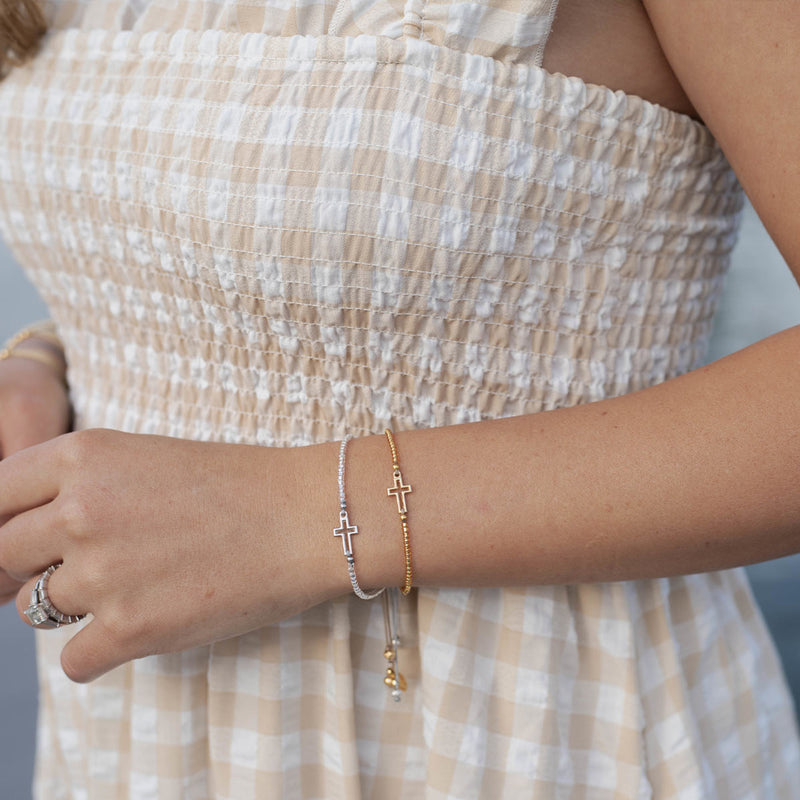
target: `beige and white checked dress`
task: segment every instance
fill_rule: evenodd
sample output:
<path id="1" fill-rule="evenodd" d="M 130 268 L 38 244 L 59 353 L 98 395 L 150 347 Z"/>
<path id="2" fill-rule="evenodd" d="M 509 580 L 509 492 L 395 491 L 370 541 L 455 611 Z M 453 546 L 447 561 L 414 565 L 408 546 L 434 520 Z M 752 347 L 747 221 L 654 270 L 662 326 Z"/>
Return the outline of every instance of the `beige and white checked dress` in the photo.
<path id="1" fill-rule="evenodd" d="M 200 439 L 291 446 L 360 434 L 521 414 L 597 400 L 665 380 L 701 364 L 737 223 L 741 192 L 723 156 L 703 125 L 641 99 L 547 72 L 539 66 L 554 11 L 553 0 L 48 0 L 51 29 L 39 57 L 0 84 L 0 231 L 51 307 L 67 346 L 77 424 Z M 71 629 L 38 634 L 42 716 L 35 793 L 40 799 L 354 798 L 526 798 L 726 800 L 800 798 L 800 756 L 792 707 L 774 651 L 741 570 L 669 579 L 520 589 L 419 589 L 401 603 L 402 666 L 410 686 L 402 704 L 393 704 L 382 682 L 384 634 L 381 606 L 347 596 L 250 635 L 178 654 L 141 659 L 83 687 L 63 676 L 57 656 Z"/>

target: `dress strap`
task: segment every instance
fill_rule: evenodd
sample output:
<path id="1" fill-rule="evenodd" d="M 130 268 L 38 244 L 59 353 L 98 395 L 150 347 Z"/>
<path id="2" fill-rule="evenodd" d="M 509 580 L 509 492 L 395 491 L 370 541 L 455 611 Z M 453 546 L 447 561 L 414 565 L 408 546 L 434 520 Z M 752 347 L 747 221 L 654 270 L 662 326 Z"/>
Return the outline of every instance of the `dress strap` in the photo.
<path id="1" fill-rule="evenodd" d="M 486 56 L 509 63 L 525 63 L 541 66 L 545 47 L 559 0 L 477 0 L 467 3 L 460 0 L 406 0 L 403 23 L 403 35 L 461 51 Z"/>

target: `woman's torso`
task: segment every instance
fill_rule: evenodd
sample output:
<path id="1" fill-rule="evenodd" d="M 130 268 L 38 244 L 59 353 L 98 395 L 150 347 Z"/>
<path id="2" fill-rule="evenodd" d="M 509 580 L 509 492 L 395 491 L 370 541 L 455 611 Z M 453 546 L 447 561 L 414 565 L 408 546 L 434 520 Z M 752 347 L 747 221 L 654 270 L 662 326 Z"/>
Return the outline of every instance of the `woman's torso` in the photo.
<path id="1" fill-rule="evenodd" d="M 69 240 L 92 250 L 79 258 L 92 312 L 61 302 L 63 335 L 92 336 L 74 347 L 71 364 L 79 423 L 119 425 L 122 407 L 110 414 L 104 393 L 109 381 L 128 399 L 136 392 L 157 429 L 194 437 L 233 436 L 244 420 L 261 443 L 300 443 L 373 429 L 378 417 L 402 425 L 444 424 L 599 399 L 670 377 L 700 362 L 733 234 L 740 196 L 723 157 L 702 125 L 640 99 L 542 71 L 537 64 L 576 45 L 580 9 L 560 8 L 552 56 L 545 50 L 554 2 L 466 4 L 425 0 L 249 5 L 239 2 L 97 2 L 48 5 L 54 32 L 49 49 L 69 60 L 95 53 L 66 79 L 61 61 L 40 92 L 68 113 L 48 118 L 53 148 L 26 186 L 53 188 L 35 207 L 63 214 L 61 201 L 83 203 L 81 230 Z M 674 85 L 639 5 L 625 3 L 614 16 L 623 42 L 653 67 L 652 92 L 674 95 Z M 224 364 L 225 380 L 201 391 L 174 359 L 184 350 L 189 361 L 202 343 L 203 358 Z M 114 241 L 140 263 L 156 248 L 163 269 L 111 274 L 108 245 Z M 156 288 L 171 311 L 169 326 L 135 308 Z M 18 118 L 30 151 L 38 147 L 32 119 Z M 108 233 L 85 229 L 93 216 L 124 228 Z M 167 422 L 168 410 L 187 406 L 178 392 L 195 398 L 187 413 Z M 80 417 L 95 396 L 105 415 Z M 683 226 L 673 210 L 691 207 L 691 224 Z M 619 81 L 595 60 L 585 69 Z M 235 349 L 211 355 L 227 335 Z M 135 374 L 128 365 L 148 360 L 148 369 Z M 112 376 L 102 347 L 115 353 Z M 56 315 L 59 297 L 44 287 Z M 176 303 L 189 303 L 181 326 Z"/>
<path id="2" fill-rule="evenodd" d="M 540 68 L 554 5 L 548 1 L 475 3 L 426 0 L 268 4 L 94 0 L 48 5 L 54 30 L 36 61 L 0 85 L 0 228 L 51 306 L 66 342 L 77 424 L 196 438 L 288 446 L 384 429 L 455 423 L 588 402 L 668 379 L 701 363 L 742 202 L 736 182 L 707 130 L 684 115 Z M 471 796 L 738 797 L 785 780 L 797 746 L 779 668 L 740 572 L 655 581 L 497 590 L 415 590 L 401 608 L 402 659 L 410 690 L 397 707 L 383 687 L 381 608 L 346 597 L 240 639 L 127 665 L 88 687 L 72 687 L 57 667 L 62 631 L 39 637 L 43 716 L 38 785 L 41 796 L 232 797 L 466 797 Z"/>

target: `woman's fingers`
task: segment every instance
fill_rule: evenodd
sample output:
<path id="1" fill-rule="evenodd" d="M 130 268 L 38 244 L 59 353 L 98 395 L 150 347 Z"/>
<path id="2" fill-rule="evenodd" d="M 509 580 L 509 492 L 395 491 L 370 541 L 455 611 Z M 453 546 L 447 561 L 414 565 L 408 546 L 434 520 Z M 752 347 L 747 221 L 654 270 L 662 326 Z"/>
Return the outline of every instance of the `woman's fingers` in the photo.
<path id="1" fill-rule="evenodd" d="M 0 566 L 13 580 L 24 581 L 43 571 L 51 564 L 60 562 L 64 556 L 61 537 L 54 534 L 61 533 L 65 523 L 63 517 L 58 508 L 58 502 L 54 501 L 29 511 L 14 516 L 0 528 Z M 3 586 L 0 582 L 0 594 L 3 590 Z"/>
<path id="2" fill-rule="evenodd" d="M 29 458 L 10 458 L 66 432 L 69 424 L 69 399 L 65 386 L 53 370 L 36 362 L 23 359 L 7 359 L 0 369 L 0 458 L 4 459 L 0 464 L 0 552 L 14 556 L 17 544 L 9 545 L 3 535 L 11 532 L 4 526 L 13 515 L 48 502 L 58 494 L 58 481 L 50 462 L 47 469 L 41 470 L 42 461 L 48 458 L 47 450 L 35 452 Z M 20 584 L 14 577 L 27 577 L 29 567 L 13 577 L 4 570 L 4 558 L 0 555 L 0 606 L 12 600 L 19 590 Z"/>
<path id="3" fill-rule="evenodd" d="M 25 511 L 45 504 L 56 498 L 67 467 L 67 455 L 63 452 L 66 448 L 59 445 L 64 437 L 60 437 L 41 444 L 24 449 L 0 461 L 0 518 L 18 514 Z"/>
<path id="4" fill-rule="evenodd" d="M 4 605 L 12 600 L 21 586 L 21 582 L 14 579 L 7 575 L 4 570 L 0 566 L 0 606 Z M 0 532 L 2 531 L 2 527 L 8 519 L 7 517 L 0 517 Z"/>
<path id="5" fill-rule="evenodd" d="M 93 617 L 89 621 L 77 624 L 82 625 L 62 650 L 61 661 L 64 672 L 71 680 L 81 683 L 90 681 L 120 665 L 144 654 L 135 638 L 116 634 L 103 620 Z M 68 564 L 58 568 L 49 578 L 46 591 L 48 599 L 54 608 L 66 615 L 80 615 L 89 613 L 77 595 L 77 590 Z M 21 619 L 31 625 L 24 611 L 30 604 L 32 592 L 39 578 L 38 575 L 25 583 L 16 596 L 16 606 Z M 119 620 L 121 632 L 123 627 Z"/>
<path id="6" fill-rule="evenodd" d="M 118 641 L 100 619 L 92 618 L 90 622 L 73 636 L 62 649 L 61 658 L 62 669 L 69 679 L 78 683 L 85 683 L 93 680 L 114 668 L 146 654 L 136 650 L 127 648 Z"/>
<path id="7" fill-rule="evenodd" d="M 19 590 L 23 582 L 10 576 L 2 570 L 0 570 L 0 606 L 12 599 Z"/>

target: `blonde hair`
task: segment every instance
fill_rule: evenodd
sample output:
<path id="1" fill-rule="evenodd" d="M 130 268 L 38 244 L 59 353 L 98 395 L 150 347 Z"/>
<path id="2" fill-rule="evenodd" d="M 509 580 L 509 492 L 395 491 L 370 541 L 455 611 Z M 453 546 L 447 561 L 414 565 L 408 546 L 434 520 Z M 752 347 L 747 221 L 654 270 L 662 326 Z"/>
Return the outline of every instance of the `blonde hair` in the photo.
<path id="1" fill-rule="evenodd" d="M 0 0 L 0 80 L 6 75 L 11 67 L 19 65 L 35 53 L 40 39 L 47 27 L 41 8 L 36 0 Z"/>

